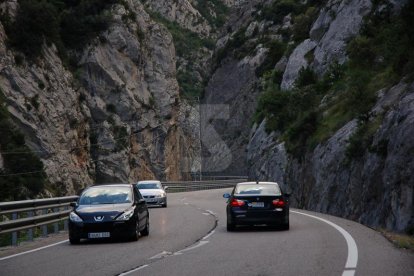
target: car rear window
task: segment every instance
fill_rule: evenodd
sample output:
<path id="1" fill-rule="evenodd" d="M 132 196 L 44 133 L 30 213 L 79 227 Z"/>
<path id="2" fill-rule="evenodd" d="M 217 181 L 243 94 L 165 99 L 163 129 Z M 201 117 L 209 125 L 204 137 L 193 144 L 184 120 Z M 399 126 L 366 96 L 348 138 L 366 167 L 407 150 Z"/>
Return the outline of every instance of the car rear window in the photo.
<path id="1" fill-rule="evenodd" d="M 92 187 L 86 190 L 81 196 L 79 202 L 80 205 L 85 205 L 106 204 L 110 204 L 131 203 L 132 201 L 132 190 L 128 187 L 117 187 L 115 186 L 111 187 L 105 186 L 101 187 L 97 186 L 98 187 Z"/>
<path id="2" fill-rule="evenodd" d="M 252 184 L 250 185 L 239 185 L 236 187 L 235 194 L 242 195 L 274 195 L 278 196 L 282 194 L 281 193 L 279 186 L 274 184 Z"/>

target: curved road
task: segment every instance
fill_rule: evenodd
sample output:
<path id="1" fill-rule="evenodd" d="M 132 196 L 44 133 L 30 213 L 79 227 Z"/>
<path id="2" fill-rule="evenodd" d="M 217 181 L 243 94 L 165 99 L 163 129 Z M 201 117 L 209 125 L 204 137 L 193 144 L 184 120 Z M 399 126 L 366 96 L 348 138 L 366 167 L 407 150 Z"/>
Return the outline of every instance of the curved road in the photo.
<path id="1" fill-rule="evenodd" d="M 397 249 L 380 234 L 366 227 L 354 222 L 330 216 L 299 210 L 291 210 L 291 229 L 287 231 L 272 230 L 260 227 L 242 229 L 228 234 L 225 228 L 225 201 L 221 195 L 229 189 L 169 194 L 169 208 L 150 208 L 151 227 L 149 237 L 143 237 L 137 242 L 86 242 L 76 246 L 70 246 L 64 235 L 57 242 L 54 238 L 46 240 L 52 246 L 30 252 L 25 245 L 16 249 L 23 252 L 16 254 L 13 249 L 0 252 L 0 275 L 200 275 L 345 275 L 414 275 L 414 254 L 408 251 Z M 28 246 L 35 246 L 40 242 L 35 242 Z"/>

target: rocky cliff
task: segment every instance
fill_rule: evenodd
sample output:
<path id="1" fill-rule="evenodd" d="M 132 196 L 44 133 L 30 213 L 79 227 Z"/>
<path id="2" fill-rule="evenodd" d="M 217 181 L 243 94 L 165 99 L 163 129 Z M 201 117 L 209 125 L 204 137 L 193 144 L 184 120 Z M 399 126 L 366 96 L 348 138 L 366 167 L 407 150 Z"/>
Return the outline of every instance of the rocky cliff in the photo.
<path id="1" fill-rule="evenodd" d="M 413 130 L 412 119 L 412 77 L 408 63 L 412 56 L 406 54 L 409 48 L 388 46 L 412 41 L 412 36 L 401 40 L 406 34 L 398 28 L 404 25 L 409 26 L 409 17 L 400 16 L 413 5 L 408 1 L 330 0 L 326 1 L 251 1 L 238 3 L 230 12 L 229 20 L 218 39 L 213 59 L 214 70 L 206 88 L 204 102 L 211 105 L 226 104 L 219 110 L 201 112 L 202 129 L 214 129 L 207 132 L 207 150 L 213 157 L 203 158 L 203 168 L 230 173 L 247 173 L 251 179 L 276 181 L 293 190 L 292 201 L 293 206 L 324 212 L 353 219 L 374 227 L 383 227 L 400 231 L 411 229 L 414 222 L 412 164 L 413 143 L 409 138 Z"/>
<path id="2" fill-rule="evenodd" d="M 86 35 L 79 36 L 79 22 L 65 18 L 69 12 L 89 10 L 75 5 L 54 19 L 62 21 L 45 29 L 40 15 L 34 21 L 43 32 L 43 36 L 29 36 L 30 42 L 41 46 L 36 54 L 11 32 L 14 18 L 19 18 L 19 2 L 38 9 L 39 14 L 56 12 L 61 8 L 48 5 L 48 1 L 7 0 L 1 2 L 0 47 L 0 128 L 7 128 L 0 140 L 2 179 L 16 180 L 24 166 L 33 175 L 39 174 L 47 193 L 55 195 L 71 194 L 94 182 L 132 182 L 143 178 L 186 179 L 193 172 L 240 175 L 248 174 L 251 179 L 275 180 L 293 191 L 291 205 L 351 218 L 371 226 L 400 230 L 409 229 L 413 224 L 413 144 L 411 140 L 413 129 L 413 74 L 414 68 L 413 1 L 329 0 L 322 1 L 264 0 L 236 0 L 122 1 L 94 2 L 102 11 L 86 20 Z M 63 28 L 65 32 L 56 34 L 55 28 Z M 22 191 L 21 197 L 33 196 Z M 18 169 L 20 160 L 25 164 Z"/>
<path id="3" fill-rule="evenodd" d="M 0 26 L 0 85 L 8 111 L 13 122 L 24 135 L 27 146 L 43 161 L 50 191 L 56 195 L 73 194 L 83 187 L 94 183 L 117 182 L 134 182 L 141 179 L 154 178 L 168 180 L 186 179 L 199 162 L 198 111 L 179 98 L 179 88 L 176 78 L 176 56 L 172 36 L 164 26 L 151 19 L 140 2 L 131 0 L 111 6 L 112 22 L 109 28 L 93 40 L 82 50 L 76 52 L 77 60 L 76 69 L 69 70 L 63 63 L 55 45 L 42 45 L 42 56 L 34 61 L 22 57 L 20 53 L 7 45 L 8 38 L 2 24 Z M 2 2 L 2 11 L 10 13 L 17 8 L 16 1 Z M 2 155 L 11 154 L 2 150 Z M 7 163 L 3 170 L 7 174 Z"/>

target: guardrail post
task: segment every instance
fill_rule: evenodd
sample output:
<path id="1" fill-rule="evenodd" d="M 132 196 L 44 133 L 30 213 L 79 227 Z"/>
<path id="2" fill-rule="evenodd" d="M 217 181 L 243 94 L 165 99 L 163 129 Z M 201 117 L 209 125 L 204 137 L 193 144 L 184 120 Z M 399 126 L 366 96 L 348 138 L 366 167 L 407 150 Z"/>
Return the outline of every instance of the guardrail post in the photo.
<path id="1" fill-rule="evenodd" d="M 65 219 L 64 222 L 64 231 L 68 231 L 68 219 Z M 67 210 L 70 208 L 68 207 L 63 208 L 66 210 Z"/>
<path id="2" fill-rule="evenodd" d="M 28 233 L 27 236 L 28 234 L 28 239 L 29 241 L 33 241 L 33 228 L 29 228 L 31 229 L 28 229 Z M 26 214 L 28 214 L 28 217 L 33 217 L 34 215 L 33 211 L 30 211 Z"/>
<path id="3" fill-rule="evenodd" d="M 43 237 L 47 237 L 48 232 L 47 225 L 43 225 L 42 228 L 42 235 Z M 47 210 L 48 209 L 44 209 L 42 213 L 45 214 L 49 213 L 47 211 Z"/>
<path id="4" fill-rule="evenodd" d="M 54 222 L 54 232 L 55 234 L 59 232 L 59 226 L 57 221 L 55 224 Z M 58 212 L 59 210 L 59 208 L 54 208 L 54 212 Z"/>
<path id="5" fill-rule="evenodd" d="M 17 246 L 17 234 L 19 233 L 15 232 L 12 232 L 12 246 Z M 12 220 L 16 220 L 18 218 L 18 214 L 16 213 L 12 213 Z"/>

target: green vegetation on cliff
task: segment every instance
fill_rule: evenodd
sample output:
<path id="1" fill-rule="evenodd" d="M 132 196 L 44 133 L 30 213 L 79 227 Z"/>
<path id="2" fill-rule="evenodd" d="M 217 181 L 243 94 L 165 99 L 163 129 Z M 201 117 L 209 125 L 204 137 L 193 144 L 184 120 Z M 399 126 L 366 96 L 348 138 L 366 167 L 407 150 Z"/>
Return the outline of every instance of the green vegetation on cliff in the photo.
<path id="1" fill-rule="evenodd" d="M 271 71 L 264 75 L 264 92 L 259 100 L 255 121 L 259 122 L 266 118 L 268 131 L 276 131 L 280 132 L 289 152 L 297 156 L 301 155 L 332 136 L 337 130 L 352 119 L 358 119 L 358 129 L 350 139 L 350 144 L 347 150 L 347 158 L 352 159 L 359 158 L 361 154 L 361 148 L 385 154 L 380 148 L 370 148 L 375 131 L 380 125 L 379 121 L 381 114 L 371 115 L 370 111 L 376 101 L 378 90 L 395 85 L 403 76 L 412 78 L 414 70 L 414 32 L 412 27 L 414 23 L 414 1 L 410 1 L 399 15 L 394 15 L 389 7 L 379 11 L 374 8 L 372 13 L 368 15 L 359 35 L 350 41 L 347 48 L 349 61 L 342 65 L 334 63 L 323 77 L 318 79 L 311 69 L 302 69 L 296 82 L 295 88 L 289 91 L 280 91 L 280 78 L 276 77 L 279 72 Z"/>
<path id="2" fill-rule="evenodd" d="M 19 6 L 18 11 L 14 20 L 11 19 L 7 11 L 2 11 L 1 20 L 5 27 L 8 38 L 9 45 L 21 52 L 29 59 L 34 59 L 41 56 L 42 46 L 44 42 L 56 45 L 62 58 L 66 60 L 67 50 L 77 50 L 81 49 L 88 43 L 109 27 L 112 18 L 109 9 L 113 4 L 120 2 L 120 0 L 108 0 L 106 1 L 96 0 L 18 0 Z"/>

